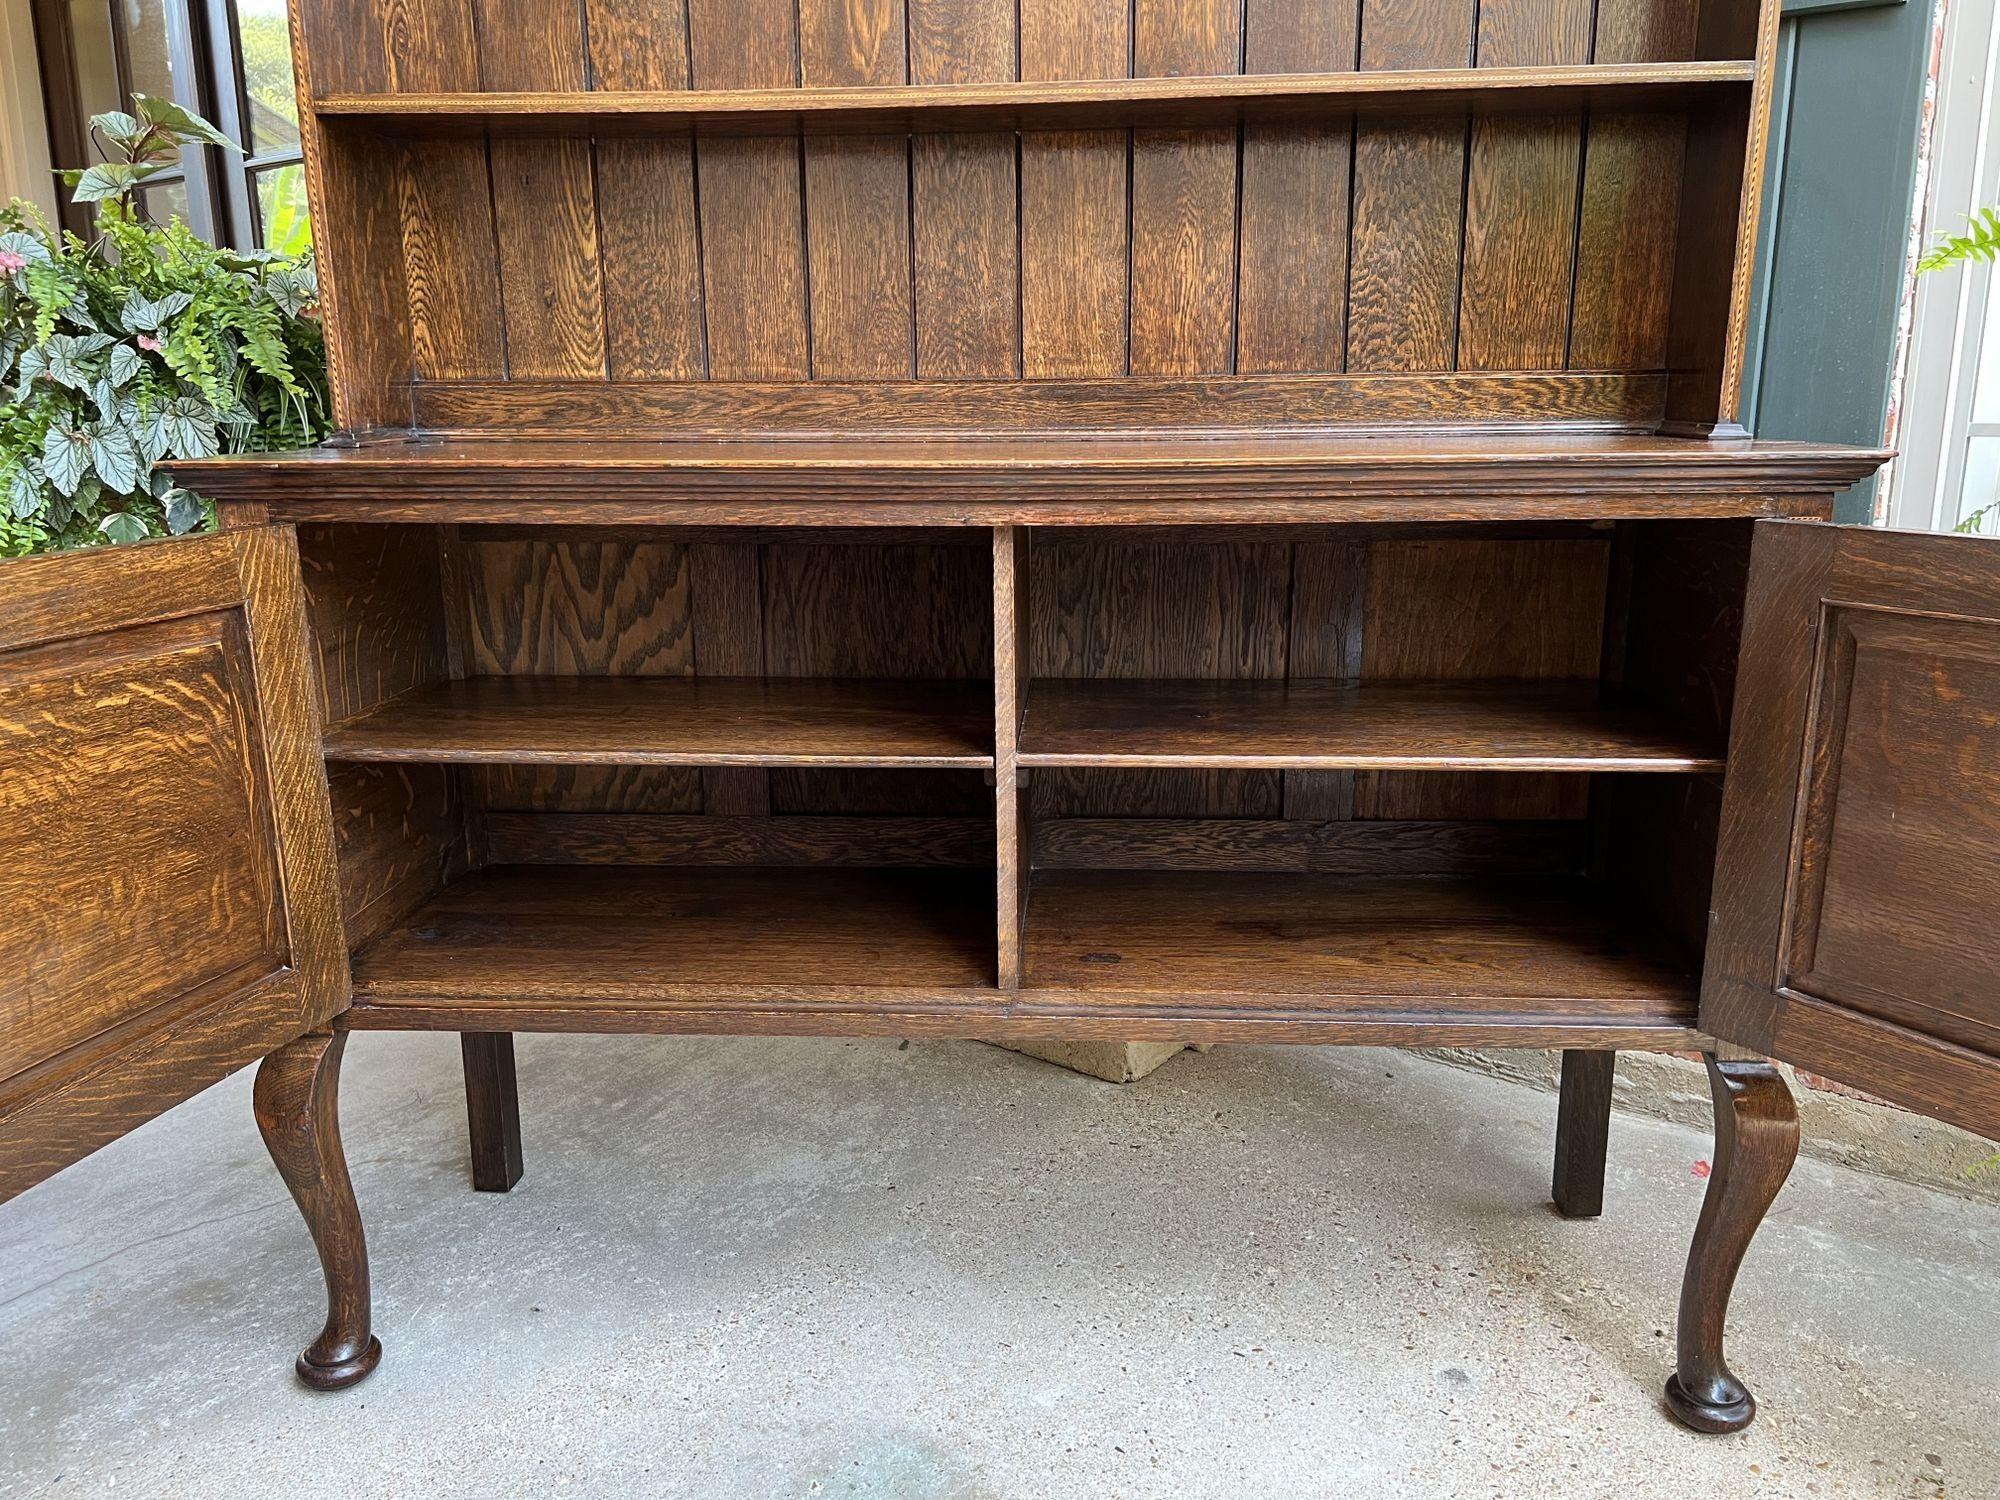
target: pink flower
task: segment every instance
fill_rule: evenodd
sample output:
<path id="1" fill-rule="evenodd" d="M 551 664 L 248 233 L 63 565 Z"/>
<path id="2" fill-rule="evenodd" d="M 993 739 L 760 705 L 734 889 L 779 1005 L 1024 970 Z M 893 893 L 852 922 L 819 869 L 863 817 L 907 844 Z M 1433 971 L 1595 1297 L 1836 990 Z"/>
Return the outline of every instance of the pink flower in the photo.
<path id="1" fill-rule="evenodd" d="M 1698 1159 L 1691 1166 L 1691 1175 L 1698 1180 L 1707 1179 L 1711 1176 L 1712 1169 L 1709 1162 L 1705 1159 Z"/>
<path id="2" fill-rule="evenodd" d="M 25 268 L 27 261 L 25 255 L 9 250 L 0 250 L 0 274 L 10 275 Z"/>
<path id="3" fill-rule="evenodd" d="M 160 340 L 150 335 L 144 333 L 137 335 L 136 341 L 140 348 L 153 352 L 160 352 L 163 346 Z"/>

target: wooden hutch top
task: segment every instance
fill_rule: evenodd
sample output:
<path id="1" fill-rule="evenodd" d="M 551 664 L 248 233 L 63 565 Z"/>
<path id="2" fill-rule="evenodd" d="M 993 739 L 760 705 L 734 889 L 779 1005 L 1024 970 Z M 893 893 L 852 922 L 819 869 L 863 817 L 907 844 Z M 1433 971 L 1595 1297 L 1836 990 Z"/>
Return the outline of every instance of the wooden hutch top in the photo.
<path id="1" fill-rule="evenodd" d="M 1824 513 L 1825 496 L 1872 471 L 1882 453 L 1751 441 L 1736 422 L 1778 4 L 1769 0 L 728 0 L 294 0 L 293 21 L 337 420 L 347 435 L 325 451 L 178 466 L 184 479 L 220 499 L 269 504 L 278 518 L 441 518 L 550 505 L 567 517 L 810 521 L 813 506 L 882 500 L 894 521 L 1303 520 Z"/>

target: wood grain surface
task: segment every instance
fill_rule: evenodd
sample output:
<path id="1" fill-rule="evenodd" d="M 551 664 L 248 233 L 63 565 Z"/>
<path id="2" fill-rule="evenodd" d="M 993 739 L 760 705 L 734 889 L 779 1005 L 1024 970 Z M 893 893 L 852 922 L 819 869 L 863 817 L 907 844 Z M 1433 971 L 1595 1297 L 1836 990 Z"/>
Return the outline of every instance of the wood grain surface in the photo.
<path id="1" fill-rule="evenodd" d="M 993 761 L 989 693 L 985 683 L 762 677 L 474 677 L 410 695 L 329 728 L 324 739 L 330 760 L 516 764 L 990 766 Z"/>
<path id="2" fill-rule="evenodd" d="M 1721 748 L 1656 715 L 1601 706 L 1596 683 L 1376 684 L 1349 686 L 1325 679 L 1296 677 L 1281 681 L 1242 683 L 1188 680 L 1100 682 L 1053 679 L 1037 681 L 1031 688 L 1020 759 L 1029 766 L 1089 765 L 1244 766 L 1302 769 L 1449 769 L 1690 772 L 1722 769 Z"/>

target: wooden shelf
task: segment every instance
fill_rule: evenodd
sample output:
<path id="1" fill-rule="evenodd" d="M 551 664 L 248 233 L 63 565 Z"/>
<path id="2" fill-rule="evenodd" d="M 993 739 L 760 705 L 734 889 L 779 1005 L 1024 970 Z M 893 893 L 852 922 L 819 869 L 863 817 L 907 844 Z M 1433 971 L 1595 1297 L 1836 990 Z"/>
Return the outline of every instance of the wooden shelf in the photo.
<path id="1" fill-rule="evenodd" d="M 1368 879 L 1273 873 L 1117 872 L 1043 871 L 1034 878 L 1025 927 L 1024 982 L 1028 987 L 1138 996 L 1181 993 L 1195 1009 L 1207 1000 L 1248 1006 L 1301 996 L 1330 1011 L 1422 1015 L 1443 1023 L 1524 1025 L 1577 1020 L 1642 1027 L 1693 1025 L 1695 980 L 1599 906 L 1587 882 L 1563 877 Z"/>
<path id="2" fill-rule="evenodd" d="M 1465 108 L 1544 111 L 1583 104 L 1652 108 L 1687 101 L 1703 92 L 1747 86 L 1755 77 L 1753 61 L 1728 61 L 1140 78 L 1091 81 L 735 90 L 402 93 L 332 95 L 316 101 L 314 112 L 323 121 L 358 120 L 426 134 L 487 130 L 550 133 L 694 129 L 729 134 L 852 131 L 1098 127 L 1165 122 L 1186 126 L 1242 119 L 1284 119 L 1342 110 L 1389 112 Z"/>
<path id="3" fill-rule="evenodd" d="M 1466 520 L 1824 514 L 1827 496 L 1875 471 L 1888 452 L 1809 443 L 1526 432 L 1206 436 L 1163 430 L 1153 435 L 1095 439 L 1072 436 L 645 440 L 611 437 L 395 436 L 356 445 L 172 463 L 174 480 L 218 501 L 252 501 L 276 520 L 899 525 Z"/>
<path id="4" fill-rule="evenodd" d="M 1029 766 L 1089 766 L 1616 772 L 1713 772 L 1723 768 L 1721 750 L 1650 714 L 1600 706 L 1597 683 L 1342 684 L 1304 678 L 1291 681 L 1113 681 L 1037 680 L 1030 689 L 1019 760 Z"/>
<path id="5" fill-rule="evenodd" d="M 823 1003 L 994 985 L 993 876 L 988 872 L 942 870 L 589 868 L 517 866 L 493 868 L 459 881 L 355 956 L 355 999 L 369 1003 L 650 1004 L 718 1000 Z"/>
<path id="6" fill-rule="evenodd" d="M 1675 1046 L 1694 1036 L 1695 981 L 1594 902 L 1591 887 L 1576 878 L 1364 879 L 1289 874 L 1069 871 L 1038 873 L 1027 914 L 1023 989 L 996 989 L 993 871 L 516 866 L 492 868 L 457 882 L 355 955 L 349 1026 L 459 1030 L 700 1031 L 983 1037 L 1075 1036 L 1456 1045 Z"/>
<path id="7" fill-rule="evenodd" d="M 331 760 L 496 764 L 555 764 L 988 767 L 993 765 L 992 686 L 982 682 L 701 677 L 478 677 L 410 694 L 327 730 L 326 755 Z"/>

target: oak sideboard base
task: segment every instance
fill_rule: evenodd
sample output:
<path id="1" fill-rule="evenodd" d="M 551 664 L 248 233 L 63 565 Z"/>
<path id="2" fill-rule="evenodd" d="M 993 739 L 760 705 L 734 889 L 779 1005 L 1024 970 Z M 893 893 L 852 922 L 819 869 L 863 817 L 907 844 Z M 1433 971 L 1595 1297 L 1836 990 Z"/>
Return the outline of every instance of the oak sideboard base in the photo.
<path id="1" fill-rule="evenodd" d="M 1677 1421 L 1698 1433 L 1741 1431 L 1756 1417 L 1756 1399 L 1727 1366 L 1722 1346 L 1729 1300 L 1744 1255 L 1795 1161 L 1801 1137 L 1795 1101 L 1774 1063 L 1726 1060 L 1704 1053 L 1715 1106 L 1713 1169 L 1686 1266 L 1678 1314 L 1677 1369 L 1665 1382 L 1666 1407 Z M 315 1389 L 334 1390 L 358 1383 L 376 1369 L 383 1349 L 370 1328 L 370 1291 L 364 1234 L 340 1144 L 337 1111 L 338 1075 L 347 1029 L 308 1035 L 267 1057 L 256 1078 L 255 1105 L 259 1127 L 318 1247 L 328 1288 L 329 1315 L 324 1331 L 297 1359 L 297 1375 Z M 1553 1192 L 1557 1208 L 1567 1219 L 1600 1214 L 1615 1052 L 1604 1048 L 1564 1051 Z M 475 1187 L 507 1191 L 521 1176 L 520 1133 L 511 1032 L 463 1032 Z"/>
<path id="2" fill-rule="evenodd" d="M 314 1389 L 335 1390 L 356 1384 L 375 1369 L 382 1355 L 381 1343 L 371 1332 L 371 1300 L 365 1238 L 340 1140 L 338 1121 L 338 1082 L 346 1031 L 309 1033 L 265 1058 L 254 1085 L 254 1112 L 263 1139 L 302 1214 L 319 1253 L 328 1294 L 328 1317 L 322 1332 L 300 1355 L 295 1365 L 299 1378 Z"/>
<path id="3" fill-rule="evenodd" d="M 1678 1312 L 1678 1368 L 1665 1387 L 1668 1409 L 1684 1425 L 1704 1433 L 1730 1433 L 1746 1427 L 1757 1413 L 1753 1395 L 1726 1365 L 1723 1344 L 1728 1302 L 1745 1252 L 1792 1168 L 1799 1147 L 1800 1130 L 1794 1098 L 1776 1066 L 1767 1062 L 1722 1061 L 1710 1054 L 1706 1058 L 1715 1108 L 1716 1138 L 1712 1173 L 1689 1255 Z"/>

